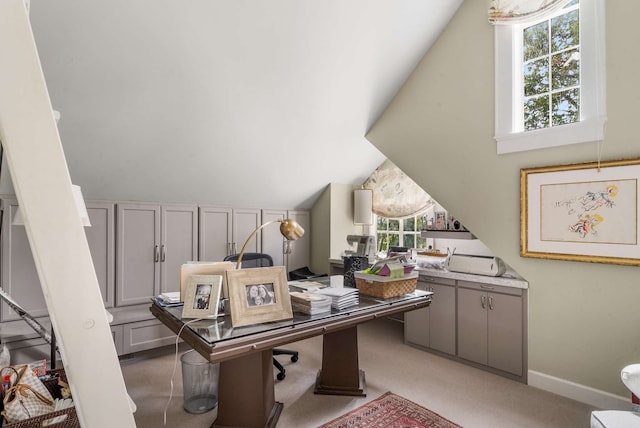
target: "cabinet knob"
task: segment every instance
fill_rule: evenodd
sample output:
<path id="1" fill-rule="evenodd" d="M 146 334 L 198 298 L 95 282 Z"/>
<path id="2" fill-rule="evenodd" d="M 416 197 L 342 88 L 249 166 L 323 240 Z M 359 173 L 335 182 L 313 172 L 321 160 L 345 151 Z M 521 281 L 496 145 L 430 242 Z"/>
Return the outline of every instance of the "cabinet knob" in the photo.
<path id="1" fill-rule="evenodd" d="M 493 297 L 491 296 L 489 296 L 489 309 L 492 310 L 493 310 Z"/>
<path id="2" fill-rule="evenodd" d="M 155 245 L 154 250 L 154 262 L 156 262 L 156 264 L 159 260 L 159 249 L 158 245 Z"/>
<path id="3" fill-rule="evenodd" d="M 486 297 L 487 296 L 483 295 L 481 297 L 481 305 L 484 310 L 486 307 Z"/>
<path id="4" fill-rule="evenodd" d="M 164 262 L 165 262 L 166 258 L 165 247 L 165 245 L 162 245 L 161 248 L 161 261 Z"/>

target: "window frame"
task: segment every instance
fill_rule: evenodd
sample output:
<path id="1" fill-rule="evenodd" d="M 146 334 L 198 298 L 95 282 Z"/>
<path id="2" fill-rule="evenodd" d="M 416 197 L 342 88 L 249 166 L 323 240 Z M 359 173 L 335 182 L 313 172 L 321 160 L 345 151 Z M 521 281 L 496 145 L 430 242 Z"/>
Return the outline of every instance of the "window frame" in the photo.
<path id="1" fill-rule="evenodd" d="M 375 227 L 374 235 L 376 239 L 376 247 L 377 251 L 388 251 L 389 245 L 389 241 L 384 249 L 379 248 L 380 243 L 379 236 L 381 233 L 387 235 L 387 237 L 391 235 L 398 237 L 398 246 L 405 247 L 404 239 L 406 235 L 411 235 L 414 237 L 414 245 L 409 248 L 418 248 L 415 244 L 417 244 L 419 239 L 423 239 L 421 236 L 419 217 L 425 217 L 425 223 L 429 210 L 433 211 L 433 206 L 421 212 L 411 216 L 395 218 L 396 217 L 385 217 L 376 215 L 374 223 Z M 378 221 L 381 217 L 387 220 L 387 227 L 386 230 L 378 230 Z M 409 219 L 414 219 L 414 230 L 405 230 L 405 221 Z M 398 230 L 390 230 L 388 226 L 388 221 L 398 221 Z"/>
<path id="2" fill-rule="evenodd" d="M 502 154 L 603 140 L 606 119 L 605 62 L 605 31 L 604 0 L 580 0 L 580 51 L 581 59 L 580 92 L 580 122 L 527 131 L 523 131 L 522 106 L 523 101 L 522 66 L 522 32 L 524 28 L 549 19 L 559 13 L 551 13 L 542 18 L 522 23 L 507 25 L 495 25 L 494 41 L 495 45 L 495 138 L 497 145 L 497 153 Z"/>

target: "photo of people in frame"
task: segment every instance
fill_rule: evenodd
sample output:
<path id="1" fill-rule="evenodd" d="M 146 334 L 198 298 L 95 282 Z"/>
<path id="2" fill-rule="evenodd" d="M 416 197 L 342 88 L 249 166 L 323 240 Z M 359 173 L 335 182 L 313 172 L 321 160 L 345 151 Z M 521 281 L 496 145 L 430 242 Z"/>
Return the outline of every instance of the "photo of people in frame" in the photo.
<path id="1" fill-rule="evenodd" d="M 196 292 L 195 296 L 193 309 L 198 309 L 200 310 L 205 309 L 209 309 L 209 305 L 211 296 L 212 288 L 212 284 L 202 284 L 198 283 L 196 287 Z"/>
<path id="2" fill-rule="evenodd" d="M 274 283 L 268 283 L 266 284 L 259 284 L 247 285 L 246 287 L 247 305 L 250 307 L 268 305 L 275 303 Z"/>

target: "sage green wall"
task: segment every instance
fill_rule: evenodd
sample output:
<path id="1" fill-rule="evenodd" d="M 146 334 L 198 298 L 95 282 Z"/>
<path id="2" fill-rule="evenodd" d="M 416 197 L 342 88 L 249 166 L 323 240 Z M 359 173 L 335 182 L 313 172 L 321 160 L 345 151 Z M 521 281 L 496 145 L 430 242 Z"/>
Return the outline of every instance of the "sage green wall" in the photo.
<path id="1" fill-rule="evenodd" d="M 341 258 L 343 250 L 349 248 L 345 237 L 349 234 L 363 234 L 362 226 L 353 225 L 353 191 L 355 187 L 350 184 L 331 183 L 324 191 L 312 208 L 312 261 L 313 271 L 317 273 L 329 273 L 329 258 Z"/>
<path id="2" fill-rule="evenodd" d="M 597 145 L 593 143 L 497 156 L 494 139 L 494 35 L 492 26 L 487 23 L 487 2 L 467 0 L 367 136 L 374 145 L 445 207 L 452 212 L 497 255 L 501 257 L 529 282 L 529 369 L 625 397 L 629 394 L 620 381 L 620 369 L 627 364 L 640 362 L 640 279 L 638 267 L 522 258 L 519 254 L 519 214 L 520 190 L 519 174 L 521 168 L 593 161 L 597 159 Z M 640 145 L 637 135 L 637 121 L 640 92 L 637 77 L 640 61 L 636 44 L 640 37 L 637 18 L 640 14 L 640 2 L 609 0 L 607 4 L 607 100 L 608 120 L 603 155 L 604 160 L 640 157 Z"/>

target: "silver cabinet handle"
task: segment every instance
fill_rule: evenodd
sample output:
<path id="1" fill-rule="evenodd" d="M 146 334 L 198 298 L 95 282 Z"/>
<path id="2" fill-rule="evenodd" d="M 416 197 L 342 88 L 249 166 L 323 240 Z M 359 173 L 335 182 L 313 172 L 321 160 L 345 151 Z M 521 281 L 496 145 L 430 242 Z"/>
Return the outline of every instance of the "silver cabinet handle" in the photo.
<path id="1" fill-rule="evenodd" d="M 158 245 L 155 245 L 154 250 L 154 262 L 156 262 L 156 264 L 159 260 L 159 249 Z"/>
<path id="2" fill-rule="evenodd" d="M 492 310 L 493 310 L 493 297 L 491 296 L 489 296 L 489 309 Z"/>
<path id="3" fill-rule="evenodd" d="M 481 297 L 481 305 L 484 310 L 486 307 L 486 296 L 484 295 L 482 296 Z"/>
<path id="4" fill-rule="evenodd" d="M 161 248 L 161 261 L 164 262 L 165 262 L 166 258 L 165 247 L 165 245 L 162 245 Z"/>

